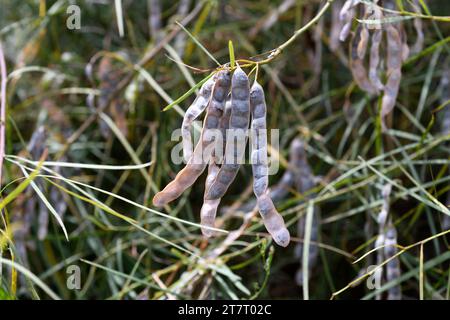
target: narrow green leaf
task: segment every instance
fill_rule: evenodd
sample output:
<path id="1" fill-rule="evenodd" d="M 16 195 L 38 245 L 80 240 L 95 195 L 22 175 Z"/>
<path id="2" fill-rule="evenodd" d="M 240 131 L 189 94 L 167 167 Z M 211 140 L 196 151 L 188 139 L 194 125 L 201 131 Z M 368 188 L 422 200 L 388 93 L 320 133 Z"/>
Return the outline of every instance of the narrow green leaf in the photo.
<path id="1" fill-rule="evenodd" d="M 230 64 L 231 68 L 234 68 L 235 66 L 235 61 L 234 48 L 232 40 L 229 40 L 228 46 L 229 48 Z"/>

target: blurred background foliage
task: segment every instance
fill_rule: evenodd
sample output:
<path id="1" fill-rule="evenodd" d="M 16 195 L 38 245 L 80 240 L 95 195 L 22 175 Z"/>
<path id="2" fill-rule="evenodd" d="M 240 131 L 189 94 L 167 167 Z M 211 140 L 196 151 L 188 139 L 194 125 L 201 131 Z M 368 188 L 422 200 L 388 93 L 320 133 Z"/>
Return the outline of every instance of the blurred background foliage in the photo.
<path id="1" fill-rule="evenodd" d="M 236 58 L 263 58 L 314 16 L 325 1 L 309 0 L 285 1 L 220 1 L 188 1 L 187 14 L 179 14 L 180 1 L 118 1 L 96 0 L 74 1 L 0 0 L 0 37 L 8 68 L 6 154 L 37 160 L 48 147 L 48 161 L 57 161 L 120 166 L 151 162 L 150 166 L 135 170 L 104 170 L 100 167 L 53 169 L 65 178 L 102 189 L 150 208 L 152 196 L 169 182 L 181 168 L 170 160 L 170 151 L 179 141 L 171 141 L 171 133 L 180 126 L 182 118 L 175 108 L 162 113 L 164 107 L 179 97 L 217 67 L 201 48 L 174 23 L 194 12 L 186 27 L 220 63 L 228 63 L 228 41 L 233 40 Z M 448 244 L 442 224 L 444 214 L 430 205 L 430 194 L 447 206 L 449 147 L 441 133 L 442 111 L 433 112 L 442 102 L 443 88 L 440 83 L 448 63 L 450 25 L 444 21 L 423 18 L 425 39 L 424 50 L 403 64 L 403 77 L 390 132 L 382 136 L 376 129 L 379 99 L 367 95 L 356 87 L 348 67 L 348 42 L 341 43 L 336 51 L 330 50 L 331 14 L 329 10 L 318 24 L 303 34 L 275 60 L 260 69 L 259 79 L 265 89 L 268 106 L 268 127 L 280 129 L 281 172 L 270 178 L 270 185 L 276 184 L 286 168 L 290 140 L 297 136 L 306 141 L 308 161 L 319 182 L 314 190 L 321 213 L 319 258 L 310 272 L 308 292 L 311 299 L 326 299 L 352 281 L 369 264 L 366 260 L 353 264 L 354 260 L 373 248 L 375 218 L 381 206 L 381 187 L 386 183 L 385 176 L 394 181 L 390 212 L 398 233 L 398 244 L 406 246 L 436 235 L 424 244 L 422 257 L 418 245 L 400 255 L 401 277 L 398 281 L 404 298 L 448 299 L 450 282 Z M 305 291 L 295 283 L 295 273 L 302 262 L 294 253 L 295 243 L 303 243 L 296 235 L 296 223 L 306 212 L 305 195 L 294 191 L 276 206 L 290 226 L 293 244 L 286 249 L 274 246 L 256 214 L 239 238 L 228 245 L 221 236 L 205 241 L 198 228 L 183 221 L 198 223 L 204 187 L 195 187 L 163 211 L 170 217 L 158 215 L 94 189 L 84 188 L 88 194 L 136 222 L 115 217 L 97 202 L 85 201 L 87 197 L 61 180 L 36 177 L 36 184 L 64 221 L 70 241 L 66 241 L 58 222 L 30 186 L 4 209 L 0 226 L 3 232 L 2 257 L 16 262 L 43 281 L 44 288 L 26 274 L 2 264 L 0 298 L 49 298 L 49 290 L 66 299 L 266 298 L 270 299 L 303 298 Z M 221 207 L 238 206 L 251 198 L 251 166 L 242 166 Z M 10 192 L 23 174 L 15 163 L 5 161 L 2 197 Z M 374 298 L 364 282 L 337 294 L 338 299 Z M 245 214 L 237 210 L 223 212 L 222 227 L 226 230 L 238 229 Z M 450 2 L 442 0 L 423 0 L 433 16 L 450 16 Z M 81 9 L 81 30 L 70 30 L 66 27 L 67 9 L 72 3 Z M 75 264 L 81 268 L 81 290 L 68 290 L 66 267 Z M 157 2 L 161 4 L 161 29 L 152 29 L 151 16 Z M 411 19 L 403 22 L 407 35 L 415 38 Z M 370 161 L 376 171 L 364 165 L 353 175 L 348 173 L 364 161 Z M 180 103 L 180 110 L 185 110 L 194 96 Z M 97 115 L 101 105 L 109 123 Z M 276 13 L 286 2 L 290 5 L 284 12 Z M 119 31 L 118 22 L 123 21 L 123 37 Z M 332 188 L 326 189 L 327 184 L 337 180 Z M 181 249 L 205 258 L 201 260 Z"/>

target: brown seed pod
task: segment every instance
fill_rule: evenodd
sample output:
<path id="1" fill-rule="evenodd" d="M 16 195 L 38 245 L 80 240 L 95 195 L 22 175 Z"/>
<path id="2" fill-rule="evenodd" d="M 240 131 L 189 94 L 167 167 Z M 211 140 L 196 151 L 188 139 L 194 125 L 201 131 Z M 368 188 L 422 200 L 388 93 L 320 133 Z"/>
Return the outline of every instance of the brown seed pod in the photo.
<path id="1" fill-rule="evenodd" d="M 380 79 L 378 70 L 380 61 L 380 46 L 382 41 L 383 31 L 382 29 L 378 29 L 373 32 L 371 39 L 370 57 L 369 68 L 369 79 L 371 83 L 375 86 L 377 90 L 383 90 L 383 85 Z"/>
<path id="2" fill-rule="evenodd" d="M 387 38 L 387 57 L 386 61 L 387 67 L 387 80 L 384 89 L 384 94 L 382 99 L 381 114 L 382 131 L 387 131 L 387 126 L 384 118 L 390 113 L 391 113 L 395 105 L 400 85 L 401 77 L 401 69 L 403 58 L 402 41 L 400 33 L 398 29 L 392 25 L 388 25 L 386 30 Z"/>
<path id="3" fill-rule="evenodd" d="M 415 43 L 412 46 L 411 50 L 411 54 L 417 54 L 423 50 L 424 44 L 424 37 L 422 19 L 420 18 L 416 18 L 413 23 L 417 36 Z M 419 0 L 414 0 L 414 1 L 411 5 L 413 9 L 416 13 L 421 14 L 420 6 L 419 4 Z"/>
<path id="4" fill-rule="evenodd" d="M 354 79 L 357 85 L 363 90 L 370 94 L 374 94 L 378 91 L 374 86 L 369 80 L 367 76 L 367 72 L 364 65 L 364 61 L 360 54 L 365 53 L 367 46 L 368 33 L 365 32 L 364 32 L 362 27 L 358 26 L 354 33 L 351 41 L 350 52 L 350 68 Z"/>
<path id="5" fill-rule="evenodd" d="M 353 20 L 353 19 L 355 15 L 355 9 L 354 7 L 360 2 L 357 0 L 347 0 L 343 5 L 339 14 L 339 18 L 340 20 L 343 24 L 339 37 L 340 41 L 345 41 L 350 33 Z"/>

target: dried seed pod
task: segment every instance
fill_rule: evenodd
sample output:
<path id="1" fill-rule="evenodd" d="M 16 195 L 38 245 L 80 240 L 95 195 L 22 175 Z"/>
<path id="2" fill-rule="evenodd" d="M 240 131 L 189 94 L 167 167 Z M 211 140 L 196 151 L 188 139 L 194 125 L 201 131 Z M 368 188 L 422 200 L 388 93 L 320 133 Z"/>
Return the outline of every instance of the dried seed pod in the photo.
<path id="1" fill-rule="evenodd" d="M 201 220 L 201 226 L 214 227 L 217 210 L 221 199 L 216 199 L 210 200 L 204 199 L 200 214 Z M 208 167 L 208 173 L 205 184 L 205 193 L 204 197 L 205 197 L 209 189 L 217 176 L 220 169 L 218 165 L 222 161 L 223 155 L 221 152 L 219 155 L 215 152 L 219 151 L 216 149 L 214 154 Z M 219 127 L 225 142 L 226 131 L 229 127 L 230 120 L 231 114 L 231 101 L 227 100 L 223 114 L 219 122 Z M 202 234 L 207 237 L 211 237 L 215 232 L 206 228 L 202 228 Z"/>
<path id="2" fill-rule="evenodd" d="M 216 177 L 205 195 L 205 199 L 210 200 L 222 198 L 237 174 L 244 155 L 247 138 L 246 132 L 248 128 L 250 111 L 249 90 L 249 84 L 248 77 L 243 70 L 239 67 L 233 73 L 231 89 L 231 113 L 226 142 L 224 160 L 222 165 Z M 233 133 L 233 138 L 228 136 Z M 236 144 L 234 138 L 234 137 L 236 137 Z"/>
<path id="3" fill-rule="evenodd" d="M 375 283 L 381 284 L 383 281 L 383 276 L 384 272 L 382 267 L 378 267 L 374 273 L 374 277 Z M 384 234 L 378 234 L 378 235 L 374 244 L 374 248 L 379 248 L 383 246 L 385 241 Z M 378 249 L 377 252 L 376 258 L 376 262 L 377 266 L 379 266 L 383 263 L 384 259 L 384 250 L 382 249 Z M 381 300 L 381 294 L 377 292 L 376 298 L 377 300 Z"/>
<path id="4" fill-rule="evenodd" d="M 228 71 L 224 70 L 218 72 L 215 77 L 215 82 L 212 93 L 210 103 L 208 104 L 207 111 L 200 139 L 196 146 L 193 154 L 186 165 L 177 175 L 174 180 L 167 185 L 164 189 L 156 194 L 153 199 L 153 204 L 159 208 L 174 200 L 180 196 L 183 192 L 193 184 L 205 169 L 213 153 L 215 139 L 213 130 L 217 130 L 225 105 L 226 99 L 230 86 L 230 75 Z"/>
<path id="5" fill-rule="evenodd" d="M 387 80 L 384 89 L 384 94 L 382 99 L 381 114 L 381 122 L 383 131 L 387 130 L 387 126 L 384 118 L 390 113 L 391 113 L 395 105 L 400 85 L 401 77 L 401 67 L 403 59 L 403 52 L 401 35 L 397 28 L 389 24 L 386 31 L 387 37 L 387 57 L 386 61 L 387 67 Z"/>
<path id="6" fill-rule="evenodd" d="M 338 50 L 340 43 L 340 33 L 343 27 L 343 23 L 340 19 L 340 12 L 344 3 L 340 0 L 335 0 L 332 4 L 332 17 L 330 31 L 330 39 L 329 43 L 330 49 L 332 52 L 336 52 Z"/>
<path id="7" fill-rule="evenodd" d="M 384 246 L 384 255 L 385 259 L 392 258 L 397 252 L 397 233 L 394 225 L 390 222 L 387 227 L 385 233 Z M 386 279 L 387 283 L 394 281 L 400 277 L 400 266 L 399 259 L 396 257 L 387 262 L 386 267 Z M 401 289 L 399 284 L 388 289 L 388 300 L 401 300 Z"/>
<path id="8" fill-rule="evenodd" d="M 252 117 L 252 122 L 251 126 L 252 132 L 252 168 L 254 181 L 253 185 L 253 189 L 257 199 L 257 205 L 266 228 L 278 245 L 285 247 L 290 243 L 290 236 L 282 217 L 277 211 L 270 196 L 268 188 L 268 171 L 267 148 L 266 111 L 266 106 L 263 88 L 255 81 L 251 89 L 250 96 L 250 101 Z"/>
<path id="9" fill-rule="evenodd" d="M 193 146 L 191 133 L 191 129 L 193 121 L 198 118 L 208 105 L 211 95 L 212 89 L 214 84 L 214 80 L 215 79 L 211 78 L 204 83 L 200 89 L 198 94 L 193 103 L 189 107 L 186 111 L 183 120 L 181 128 L 182 141 L 183 147 L 183 156 L 186 162 L 187 162 L 192 155 Z"/>
<path id="10" fill-rule="evenodd" d="M 204 199 L 204 202 L 202 206 L 200 214 L 201 220 L 202 232 L 204 236 L 209 237 L 213 235 L 213 231 L 209 229 L 203 228 L 203 226 L 214 227 L 215 220 L 217 209 L 220 203 L 220 198 L 211 200 Z M 208 167 L 208 173 L 205 184 L 205 193 L 209 189 L 212 183 L 216 177 L 219 171 L 219 168 L 215 162 L 211 162 Z"/>
<path id="11" fill-rule="evenodd" d="M 365 53 L 367 46 L 367 40 L 368 36 L 367 34 L 362 37 L 362 27 L 358 26 L 352 37 L 350 49 L 350 68 L 354 79 L 357 85 L 363 90 L 370 94 L 376 94 L 377 90 L 372 83 L 368 79 L 366 70 L 364 66 L 364 60 L 360 57 L 359 53 Z"/>
<path id="12" fill-rule="evenodd" d="M 343 5 L 341 10 L 339 14 L 339 17 L 340 21 L 344 24 L 341 30 L 339 37 L 340 41 L 345 41 L 350 33 L 353 20 L 353 19 L 355 15 L 355 8 L 354 8 L 359 2 L 359 0 L 347 0 Z"/>
<path id="13" fill-rule="evenodd" d="M 377 265 L 380 265 L 388 259 L 392 258 L 397 252 L 397 235 L 396 230 L 392 222 L 391 218 L 388 217 L 389 213 L 389 198 L 392 188 L 390 184 L 388 184 L 383 187 L 382 192 L 383 203 L 382 208 L 377 218 L 378 227 L 379 229 L 377 238 L 375 244 L 375 248 L 377 248 Z M 400 267 L 398 258 L 394 258 L 386 263 L 386 281 L 389 282 L 399 278 L 400 276 Z M 388 300 L 396 300 L 401 299 L 401 291 L 399 286 L 394 286 L 388 290 Z M 375 272 L 376 281 L 381 284 L 383 280 L 382 278 L 383 272 L 383 268 L 378 268 L 376 274 Z M 381 294 L 377 294 L 376 298 L 381 300 Z"/>
<path id="14" fill-rule="evenodd" d="M 373 32 L 371 39 L 370 57 L 369 68 L 369 79 L 371 83 L 375 86 L 377 90 L 383 90 L 383 85 L 379 77 L 378 70 L 379 65 L 380 61 L 380 47 L 382 39 L 383 33 L 382 29 L 378 29 Z"/>
<path id="15" fill-rule="evenodd" d="M 257 199 L 257 203 L 258 209 L 263 220 L 265 226 L 267 230 L 271 235 L 275 242 L 280 246 L 287 247 L 290 241 L 290 236 L 289 232 L 286 227 L 283 219 L 274 206 L 268 190 Z"/>
<path id="16" fill-rule="evenodd" d="M 357 45 L 357 54 L 359 59 L 364 60 L 365 55 L 367 50 L 369 39 L 369 33 L 368 29 L 366 25 L 362 25 L 361 27 L 359 39 L 359 43 Z"/>

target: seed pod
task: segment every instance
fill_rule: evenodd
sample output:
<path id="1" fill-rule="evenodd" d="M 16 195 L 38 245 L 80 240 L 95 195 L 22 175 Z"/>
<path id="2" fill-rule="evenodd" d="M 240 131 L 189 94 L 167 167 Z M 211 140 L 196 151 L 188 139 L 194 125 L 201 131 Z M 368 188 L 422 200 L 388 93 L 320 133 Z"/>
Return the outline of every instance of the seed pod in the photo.
<path id="1" fill-rule="evenodd" d="M 201 209 L 200 215 L 201 219 L 202 232 L 204 236 L 209 237 L 213 235 L 213 231 L 209 229 L 203 228 L 203 226 L 214 227 L 215 219 L 218 206 L 220 203 L 220 199 L 209 200 L 205 199 Z M 208 173 L 205 184 L 205 193 L 209 189 L 212 183 L 216 177 L 218 172 L 219 172 L 219 168 L 216 163 L 213 162 L 208 165 Z"/>
<path id="2" fill-rule="evenodd" d="M 368 79 L 366 70 L 364 66 L 364 61 L 358 53 L 365 53 L 367 45 L 367 39 L 363 39 L 361 35 L 362 31 L 362 27 L 359 25 L 353 35 L 350 48 L 350 68 L 354 79 L 357 85 L 363 90 L 370 94 L 374 94 L 378 91 Z M 364 37 L 368 38 L 366 35 Z"/>
<path id="3" fill-rule="evenodd" d="M 214 148 L 214 137 L 213 133 L 218 127 L 220 118 L 222 115 L 230 85 L 230 75 L 228 71 L 224 70 L 218 72 L 215 78 L 215 82 L 212 93 L 210 102 L 208 105 L 200 140 L 197 144 L 193 154 L 186 165 L 177 175 L 173 181 L 168 184 L 165 188 L 154 196 L 153 203 L 156 207 L 161 207 L 177 198 L 188 188 L 194 183 L 204 170 L 210 159 Z"/>
<path id="4" fill-rule="evenodd" d="M 329 43 L 330 49 L 332 52 L 336 52 L 339 47 L 340 43 L 339 35 L 343 27 L 343 23 L 340 19 L 340 12 L 344 3 L 340 0 L 335 0 L 332 4 L 332 17 L 330 31 L 330 39 Z"/>
<path id="5" fill-rule="evenodd" d="M 213 225 L 217 210 L 220 201 L 235 178 L 240 166 L 245 151 L 246 137 L 246 130 L 248 127 L 250 109 L 249 102 L 249 88 L 247 76 L 239 66 L 234 72 L 231 83 L 231 100 L 227 109 L 220 120 L 221 132 L 224 132 L 227 128 L 231 129 L 232 139 L 229 136 L 230 131 L 228 131 L 223 162 L 218 172 L 211 172 L 211 181 L 208 181 L 204 197 L 204 203 L 201 210 L 202 222 L 209 226 Z M 204 236 L 211 236 L 212 232 L 207 229 L 202 229 Z M 235 147 L 234 140 L 234 133 L 237 133 L 238 144 Z"/>
<path id="6" fill-rule="evenodd" d="M 411 49 L 411 54 L 417 54 L 423 50 L 424 42 L 424 37 L 422 19 L 420 18 L 415 18 L 413 24 L 417 35 L 416 40 Z M 414 0 L 414 1 L 411 5 L 413 9 L 413 11 L 419 14 L 422 14 L 420 9 L 419 0 Z"/>
<path id="7" fill-rule="evenodd" d="M 201 220 L 201 226 L 214 227 L 217 210 L 220 203 L 220 199 L 216 199 L 210 200 L 204 199 L 200 214 Z M 222 160 L 223 154 L 219 154 L 215 153 L 208 167 L 208 173 L 205 184 L 205 196 L 215 179 L 220 169 L 218 165 Z M 224 111 L 219 123 L 219 128 L 222 134 L 223 140 L 226 141 L 226 131 L 229 127 L 230 120 L 231 114 L 231 101 L 227 100 Z M 202 228 L 202 234 L 207 237 L 211 237 L 213 235 L 214 231 L 206 228 Z M 219 151 L 216 148 L 215 152 Z"/>
<path id="8" fill-rule="evenodd" d="M 340 33 L 339 38 L 342 42 L 346 40 L 350 32 L 354 16 L 355 16 L 355 11 L 354 6 L 355 6 L 360 2 L 357 0 L 347 0 L 342 7 L 342 8 L 339 14 L 340 21 L 344 24 L 342 28 Z"/>
<path id="9" fill-rule="evenodd" d="M 386 62 L 387 66 L 387 81 L 384 87 L 384 94 L 382 99 L 381 114 L 382 131 L 387 131 L 387 126 L 384 118 L 390 113 L 391 113 L 395 105 L 400 85 L 401 77 L 401 67 L 403 58 L 402 51 L 402 43 L 401 36 L 397 28 L 389 24 L 386 31 L 387 35 L 387 58 Z"/>
<path id="10" fill-rule="evenodd" d="M 383 282 L 383 267 L 377 267 L 376 271 L 374 273 L 374 277 L 375 283 L 382 284 Z M 379 248 L 383 246 L 385 241 L 385 239 L 384 234 L 379 234 L 376 239 L 374 246 L 375 248 Z M 382 249 L 378 249 L 377 252 L 376 260 L 377 266 L 379 266 L 383 263 L 384 259 L 384 250 Z M 377 300 L 381 300 L 381 294 L 377 292 L 376 298 Z"/>
<path id="11" fill-rule="evenodd" d="M 251 126 L 252 132 L 252 168 L 254 181 L 253 185 L 253 189 L 257 199 L 257 205 L 266 228 L 276 243 L 281 246 L 286 247 L 290 241 L 290 236 L 282 217 L 277 211 L 270 196 L 268 188 L 268 172 L 266 122 L 266 106 L 263 88 L 255 81 L 251 89 L 250 96 L 250 101 L 252 117 L 252 122 Z"/>
<path id="12" fill-rule="evenodd" d="M 234 72 L 232 79 L 231 92 L 231 113 L 226 142 L 224 160 L 222 165 L 216 177 L 205 195 L 205 199 L 210 200 L 222 198 L 237 174 L 245 152 L 245 145 L 247 140 L 246 131 L 248 128 L 250 109 L 249 92 L 249 84 L 247 76 L 239 66 Z M 233 133 L 233 140 L 228 136 Z M 238 139 L 235 145 L 234 136 Z"/>
<path id="13" fill-rule="evenodd" d="M 382 39 L 383 33 L 382 29 L 378 29 L 373 32 L 371 39 L 370 57 L 369 68 L 369 79 L 371 83 L 375 86 L 377 90 L 383 90 L 383 85 L 380 79 L 378 74 L 378 70 L 380 59 L 380 47 Z"/>
<path id="14" fill-rule="evenodd" d="M 364 60 L 365 55 L 367 50 L 369 38 L 369 32 L 366 26 L 367 25 L 362 25 L 360 31 L 360 37 L 359 42 L 357 45 L 357 54 L 359 59 Z"/>
<path id="15" fill-rule="evenodd" d="M 275 242 L 280 246 L 287 247 L 290 241 L 290 236 L 289 232 L 286 227 L 283 218 L 277 211 L 273 203 L 268 190 L 257 199 L 257 205 L 265 226 L 267 230 L 271 235 Z"/>
<path id="16" fill-rule="evenodd" d="M 193 143 L 192 145 L 191 129 L 193 121 L 204 111 L 208 104 L 211 96 L 211 92 L 214 84 L 214 76 L 204 83 L 200 89 L 198 95 L 193 102 L 186 111 L 183 120 L 181 128 L 182 141 L 183 147 L 183 156 L 186 162 L 187 162 L 192 155 Z"/>
<path id="17" fill-rule="evenodd" d="M 395 227 L 390 222 L 385 231 L 384 252 L 385 259 L 392 258 L 397 252 L 397 233 Z M 387 262 L 386 267 L 386 279 L 387 283 L 394 281 L 400 277 L 400 267 L 399 260 L 397 257 Z M 399 284 L 388 289 L 388 300 L 401 300 L 401 289 Z"/>

